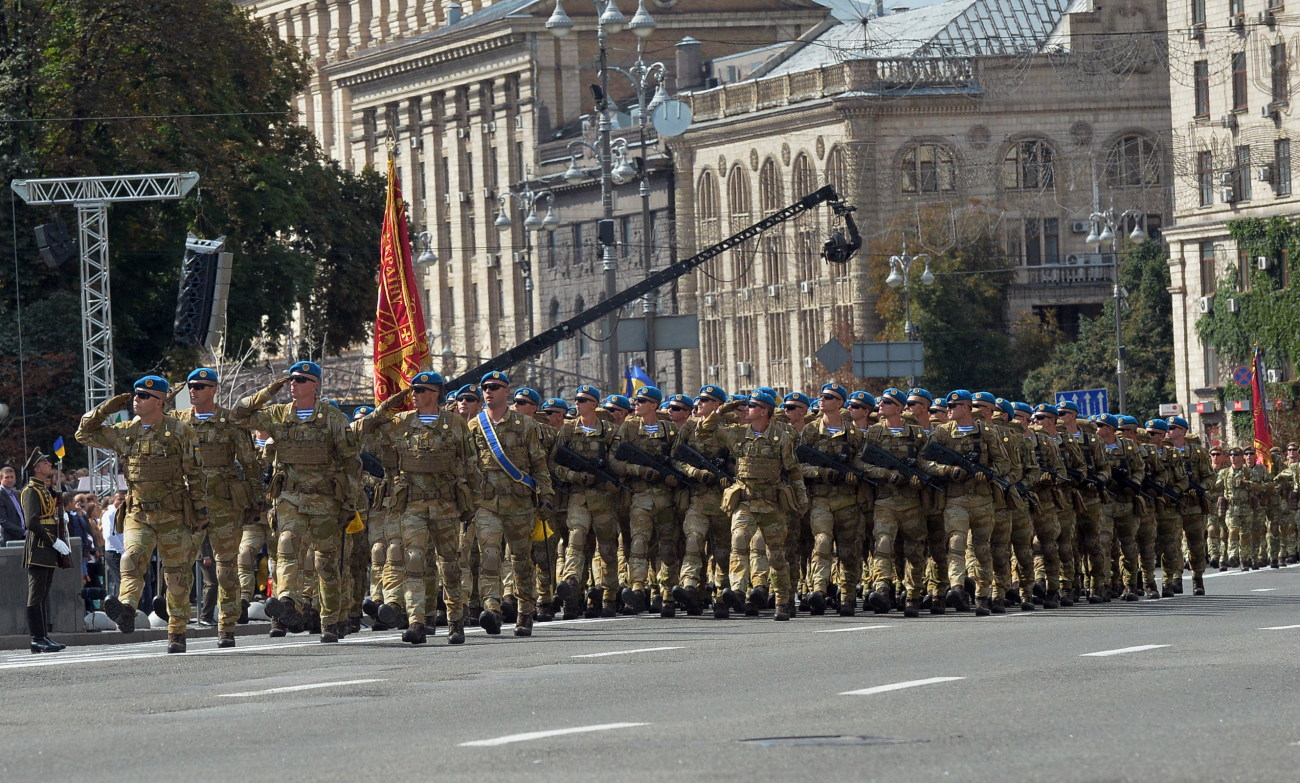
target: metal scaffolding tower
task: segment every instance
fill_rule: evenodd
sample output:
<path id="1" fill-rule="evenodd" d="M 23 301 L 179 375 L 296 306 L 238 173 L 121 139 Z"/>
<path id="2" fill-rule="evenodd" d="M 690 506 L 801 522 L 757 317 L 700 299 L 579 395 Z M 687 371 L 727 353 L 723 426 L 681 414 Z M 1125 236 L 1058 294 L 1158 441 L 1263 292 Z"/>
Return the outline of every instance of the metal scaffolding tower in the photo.
<path id="1" fill-rule="evenodd" d="M 200 179 L 196 172 L 181 173 L 18 180 L 11 182 L 11 189 L 29 205 L 73 205 L 78 213 L 81 267 L 81 291 L 85 406 L 88 411 L 110 398 L 114 387 L 107 208 L 110 203 L 181 199 Z M 92 488 L 100 493 L 113 489 L 114 457 L 112 452 L 89 448 L 88 461 Z"/>

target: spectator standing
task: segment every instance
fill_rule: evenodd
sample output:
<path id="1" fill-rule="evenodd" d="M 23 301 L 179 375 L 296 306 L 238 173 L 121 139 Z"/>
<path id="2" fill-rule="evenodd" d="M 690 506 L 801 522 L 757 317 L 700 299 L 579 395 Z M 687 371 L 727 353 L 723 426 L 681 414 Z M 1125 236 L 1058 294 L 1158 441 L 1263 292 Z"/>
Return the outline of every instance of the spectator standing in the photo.
<path id="1" fill-rule="evenodd" d="M 105 585 L 106 596 L 118 598 L 121 580 L 121 561 L 123 550 L 123 535 L 116 522 L 119 510 L 124 504 L 126 495 L 125 491 L 119 490 L 114 494 L 112 503 L 105 511 L 101 519 L 101 525 L 104 543 Z"/>
<path id="2" fill-rule="evenodd" d="M 5 466 L 0 469 L 0 545 L 12 541 L 20 541 L 25 539 L 26 535 L 25 521 L 18 492 L 15 488 L 17 477 L 16 472 L 12 466 Z"/>

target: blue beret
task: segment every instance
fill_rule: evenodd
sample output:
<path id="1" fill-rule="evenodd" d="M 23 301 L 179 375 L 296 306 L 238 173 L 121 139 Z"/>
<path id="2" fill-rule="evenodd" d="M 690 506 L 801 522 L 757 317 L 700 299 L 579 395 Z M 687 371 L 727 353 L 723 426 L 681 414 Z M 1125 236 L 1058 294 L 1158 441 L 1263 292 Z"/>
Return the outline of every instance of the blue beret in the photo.
<path id="1" fill-rule="evenodd" d="M 599 402 L 602 396 L 600 391 L 597 387 L 590 385 L 579 385 L 575 391 L 575 396 L 584 396 L 588 397 L 594 401 Z"/>
<path id="2" fill-rule="evenodd" d="M 728 396 L 728 401 L 734 402 L 735 401 L 743 401 L 747 400 L 746 395 L 740 394 L 733 394 Z"/>
<path id="3" fill-rule="evenodd" d="M 848 392 L 844 387 L 837 383 L 833 382 L 825 383 L 821 388 L 821 392 L 833 394 L 839 397 L 843 401 L 847 401 L 848 397 Z"/>
<path id="4" fill-rule="evenodd" d="M 848 402 L 856 402 L 874 407 L 878 405 L 875 397 L 867 391 L 859 390 L 855 390 L 849 394 Z"/>
<path id="5" fill-rule="evenodd" d="M 443 376 L 436 372 L 426 371 L 418 374 L 411 379 L 411 386 L 421 385 L 434 386 L 432 385 L 442 386 L 445 382 Z"/>
<path id="6" fill-rule="evenodd" d="M 884 390 L 881 394 L 880 401 L 889 400 L 897 404 L 901 407 L 905 406 L 907 399 L 907 395 L 901 390 L 895 387 L 891 387 Z"/>
<path id="7" fill-rule="evenodd" d="M 1027 403 L 1020 401 L 1015 401 L 1013 405 L 1015 412 L 1018 413 L 1032 414 L 1034 408 Z"/>
<path id="8" fill-rule="evenodd" d="M 606 397 L 603 402 L 604 407 L 617 407 L 627 411 L 632 411 L 632 406 L 631 401 L 624 395 L 613 394 Z"/>
<path id="9" fill-rule="evenodd" d="M 755 403 L 764 405 L 770 409 L 774 409 L 777 405 L 775 396 L 760 389 L 756 389 L 749 394 L 748 399 L 749 403 Z"/>
<path id="10" fill-rule="evenodd" d="M 1119 415 L 1117 418 L 1119 419 L 1121 427 L 1128 426 L 1137 427 L 1139 423 L 1136 418 L 1128 415 Z"/>
<path id="11" fill-rule="evenodd" d="M 946 401 L 950 404 L 954 402 L 970 402 L 973 400 L 973 396 L 970 391 L 963 389 L 957 389 L 949 392 L 946 396 Z"/>
<path id="12" fill-rule="evenodd" d="M 636 391 L 635 398 L 638 401 L 650 401 L 658 404 L 662 402 L 664 398 L 663 392 L 655 386 L 645 386 Z"/>
<path id="13" fill-rule="evenodd" d="M 986 391 L 980 391 L 972 393 L 971 398 L 972 402 L 980 402 L 992 404 L 996 404 L 996 396 Z"/>
<path id="14" fill-rule="evenodd" d="M 1057 404 L 1058 412 L 1071 411 L 1075 413 L 1079 413 L 1079 409 L 1077 404 L 1069 400 L 1065 400 Z"/>
<path id="15" fill-rule="evenodd" d="M 1146 429 L 1152 429 L 1164 432 L 1169 432 L 1169 423 L 1160 418 L 1155 418 L 1146 421 L 1144 425 Z"/>
<path id="16" fill-rule="evenodd" d="M 790 392 L 784 396 L 783 401 L 786 403 L 796 403 L 802 405 L 806 408 L 811 407 L 811 401 L 806 395 L 801 392 Z"/>
<path id="17" fill-rule="evenodd" d="M 134 387 L 135 391 L 141 391 L 152 392 L 164 395 L 170 393 L 170 384 L 165 378 L 155 375 L 148 375 L 141 378 L 135 382 Z"/>
<path id="18" fill-rule="evenodd" d="M 1167 422 L 1170 427 L 1179 427 L 1185 430 L 1189 430 L 1190 429 L 1188 421 L 1184 417 L 1178 416 L 1172 416 L 1167 419 Z"/>
<path id="19" fill-rule="evenodd" d="M 934 399 L 933 395 L 928 390 L 918 387 L 910 389 L 907 393 L 908 399 L 915 398 L 922 399 L 928 403 L 926 404 L 933 403 Z"/>
<path id="20" fill-rule="evenodd" d="M 686 406 L 688 408 L 692 408 L 694 403 L 692 399 L 688 395 L 678 393 L 666 397 L 665 404 L 675 403 Z"/>
<path id="21" fill-rule="evenodd" d="M 193 370 L 187 377 L 187 382 L 200 381 L 215 384 L 219 383 L 219 377 L 217 372 L 210 368 L 203 367 Z"/>
<path id="22" fill-rule="evenodd" d="M 1006 414 L 1008 418 L 1014 418 L 1015 412 L 1014 403 L 1003 398 L 999 397 L 995 399 L 995 404 Z"/>
<path id="23" fill-rule="evenodd" d="M 320 402 L 326 403 L 341 411 L 341 407 L 336 399 L 330 398 L 322 398 Z"/>
<path id="24" fill-rule="evenodd" d="M 352 417 L 356 419 L 369 414 L 375 410 L 372 406 L 362 405 L 356 407 L 353 411 Z"/>
<path id="25" fill-rule="evenodd" d="M 510 378 L 506 373 L 499 371 L 493 371 L 483 375 L 480 381 L 480 385 L 484 385 L 490 382 L 500 383 L 509 386 L 510 384 Z"/>
<path id="26" fill-rule="evenodd" d="M 528 387 L 521 387 L 516 389 L 513 396 L 515 401 L 523 399 L 536 405 L 540 406 L 542 401 L 540 393 L 533 389 Z"/>
<path id="27" fill-rule="evenodd" d="M 1100 426 L 1107 426 L 1117 430 L 1120 423 L 1116 416 L 1106 413 L 1103 414 L 1099 414 L 1095 419 L 1096 423 Z"/>
<path id="28" fill-rule="evenodd" d="M 716 401 L 725 403 L 728 399 L 726 392 L 722 387 L 715 385 L 705 385 L 700 388 L 698 395 L 701 398 L 711 399 Z"/>
<path id="29" fill-rule="evenodd" d="M 467 384 L 457 391 L 456 396 L 458 400 L 465 397 L 471 397 L 480 402 L 484 401 L 481 388 L 477 385 L 471 384 Z"/>
<path id="30" fill-rule="evenodd" d="M 1049 403 L 1041 403 L 1033 408 L 1033 413 L 1050 415 L 1055 418 L 1059 415 L 1057 406 Z"/>
<path id="31" fill-rule="evenodd" d="M 297 374 L 313 376 L 319 380 L 322 376 L 322 369 L 318 364 L 308 361 L 301 361 L 292 365 L 289 369 L 289 375 Z"/>
<path id="32" fill-rule="evenodd" d="M 949 407 L 946 399 L 942 397 L 935 399 L 931 407 L 945 410 Z"/>
<path id="33" fill-rule="evenodd" d="M 557 411 L 563 413 L 567 413 L 569 409 L 569 404 L 562 398 L 557 398 L 553 397 L 545 400 L 541 407 L 542 411 Z"/>
<path id="34" fill-rule="evenodd" d="M 762 386 L 760 387 L 756 387 L 754 391 L 762 392 L 767 394 L 776 400 L 779 396 L 774 388 L 766 386 Z"/>

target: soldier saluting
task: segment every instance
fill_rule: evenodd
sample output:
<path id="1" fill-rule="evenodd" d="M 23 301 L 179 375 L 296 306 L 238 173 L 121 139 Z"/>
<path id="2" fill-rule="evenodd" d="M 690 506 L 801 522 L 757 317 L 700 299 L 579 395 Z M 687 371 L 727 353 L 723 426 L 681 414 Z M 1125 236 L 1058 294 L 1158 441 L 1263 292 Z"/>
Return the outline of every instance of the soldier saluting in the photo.
<path id="1" fill-rule="evenodd" d="M 117 395 L 83 416 L 75 436 L 81 444 L 118 452 L 129 493 L 117 520 L 124 533 L 120 598 L 106 598 L 103 609 L 124 634 L 134 631 L 136 607 L 143 589 L 143 578 L 156 545 L 165 575 L 168 622 L 168 653 L 183 653 L 186 649 L 185 634 L 191 611 L 193 537 L 207 525 L 207 499 L 204 479 L 195 462 L 198 440 L 192 427 L 164 413 L 170 386 L 164 378 L 150 374 L 134 383 L 134 392 Z M 108 424 L 106 418 L 133 403 L 136 417 L 128 422 Z"/>

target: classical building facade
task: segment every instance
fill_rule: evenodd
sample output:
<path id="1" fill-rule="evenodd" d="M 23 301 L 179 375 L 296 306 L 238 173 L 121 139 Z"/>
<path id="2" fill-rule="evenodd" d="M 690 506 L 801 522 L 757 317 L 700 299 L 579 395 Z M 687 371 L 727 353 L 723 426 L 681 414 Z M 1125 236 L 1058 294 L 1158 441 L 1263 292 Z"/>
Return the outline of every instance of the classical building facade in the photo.
<path id="1" fill-rule="evenodd" d="M 682 291 L 701 321 L 701 379 L 741 390 L 762 383 L 782 389 L 813 390 L 831 373 L 813 355 L 828 339 L 875 341 L 882 330 L 874 296 L 905 236 L 911 252 L 941 252 L 967 227 L 992 231 L 1001 239 L 1015 276 L 1006 300 L 1010 318 L 1052 308 L 1064 323 L 1099 312 L 1102 300 L 1112 295 L 1115 247 L 1086 245 L 1092 212 L 1115 209 L 1127 234 L 1136 224 L 1153 233 L 1169 222 L 1172 177 L 1168 76 L 1161 48 L 1166 28 L 1164 4 L 1155 0 L 1128 0 L 1096 8 L 1081 0 L 956 0 L 917 10 L 820 26 L 758 67 L 748 79 L 689 93 L 695 121 L 685 135 L 669 142 L 676 160 L 678 229 L 683 253 L 692 252 L 828 182 L 852 205 L 867 242 L 853 263 L 837 267 L 817 258 L 821 243 L 832 228 L 829 210 L 806 216 L 706 265 Z"/>
<path id="2" fill-rule="evenodd" d="M 1227 222 L 1243 218 L 1296 217 L 1297 199 L 1292 184 L 1291 134 L 1300 135 L 1300 123 L 1290 104 L 1295 17 L 1277 0 L 1194 0 L 1170 5 L 1170 85 L 1173 127 L 1180 164 L 1174 191 L 1176 226 L 1166 232 L 1170 251 L 1178 399 L 1195 424 L 1207 429 L 1225 422 L 1219 397 L 1234 365 L 1248 363 L 1248 357 L 1221 357 L 1214 346 L 1201 344 L 1195 323 L 1210 311 L 1235 312 L 1234 292 L 1250 287 L 1253 273 L 1274 275 L 1280 285 L 1287 286 L 1287 258 L 1249 258 L 1229 235 Z M 1274 367 L 1275 379 L 1290 379 L 1292 367 Z M 1224 279 L 1236 280 L 1227 291 L 1220 286 Z"/>
<path id="3" fill-rule="evenodd" d="M 414 0 L 238 0 L 272 25 L 282 38 L 301 44 L 311 66 L 311 84 L 298 101 L 304 124 L 315 132 L 326 152 L 353 170 L 382 165 L 390 143 L 396 156 L 413 232 L 439 260 L 420 267 L 435 366 L 450 377 L 600 300 L 606 289 L 596 231 L 603 204 L 595 182 L 568 183 L 559 176 L 569 167 L 571 151 L 585 152 L 578 165 L 594 166 L 589 150 L 570 141 L 593 138 L 594 110 L 589 85 L 597 84 L 596 6 L 571 1 L 567 10 L 575 25 L 568 35 L 557 39 L 544 28 L 554 0 L 466 0 L 462 3 L 433 3 Z M 639 39 L 648 59 L 675 59 L 674 44 L 690 34 L 700 39 L 699 61 L 795 39 L 825 18 L 826 10 L 806 0 L 647 0 L 658 27 L 642 40 L 625 31 L 609 36 L 609 63 L 626 69 L 636 57 Z M 617 287 L 643 277 L 647 265 L 665 265 L 674 255 L 670 227 L 671 170 L 652 131 L 644 144 L 635 126 L 617 131 L 628 136 L 629 157 L 645 158 L 653 253 L 648 264 L 636 248 L 644 242 L 639 180 L 615 188 Z M 600 355 L 606 335 L 596 325 L 516 372 L 551 395 L 580 382 L 611 382 Z M 534 204 L 541 211 L 553 207 L 560 224 L 554 232 L 528 233 L 518 200 L 504 197 L 512 227 L 502 232 L 496 225 L 505 193 L 521 193 L 526 183 L 535 195 L 550 190 Z M 613 71 L 609 91 L 623 116 L 633 95 L 629 80 Z M 669 374 L 665 386 L 684 384 L 682 353 L 658 356 Z M 663 307 L 672 312 L 675 291 L 662 292 Z M 670 66 L 666 87 L 673 90 L 679 77 Z"/>

